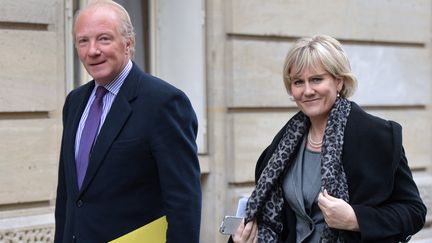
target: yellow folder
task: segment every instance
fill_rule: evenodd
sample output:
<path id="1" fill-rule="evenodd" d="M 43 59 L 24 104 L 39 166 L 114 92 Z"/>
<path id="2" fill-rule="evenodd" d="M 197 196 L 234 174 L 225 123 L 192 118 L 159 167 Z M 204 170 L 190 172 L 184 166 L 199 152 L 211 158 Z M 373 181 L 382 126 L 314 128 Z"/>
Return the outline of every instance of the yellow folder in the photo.
<path id="1" fill-rule="evenodd" d="M 109 242 L 110 243 L 166 243 L 166 233 L 168 224 L 165 215 L 156 220 L 137 229 L 129 233 L 114 240 Z"/>

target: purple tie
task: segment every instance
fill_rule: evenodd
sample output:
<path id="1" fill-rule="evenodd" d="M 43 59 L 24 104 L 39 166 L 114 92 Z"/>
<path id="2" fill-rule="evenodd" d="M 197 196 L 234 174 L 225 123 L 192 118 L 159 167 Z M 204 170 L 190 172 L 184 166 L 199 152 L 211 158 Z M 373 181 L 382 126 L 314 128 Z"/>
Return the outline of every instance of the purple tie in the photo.
<path id="1" fill-rule="evenodd" d="M 91 151 L 96 139 L 101 118 L 103 102 L 103 98 L 107 91 L 103 86 L 99 86 L 96 91 L 95 98 L 90 108 L 81 136 L 78 154 L 76 162 L 77 173 L 78 183 L 78 187 L 81 188 L 86 172 L 89 163 L 90 155 Z"/>

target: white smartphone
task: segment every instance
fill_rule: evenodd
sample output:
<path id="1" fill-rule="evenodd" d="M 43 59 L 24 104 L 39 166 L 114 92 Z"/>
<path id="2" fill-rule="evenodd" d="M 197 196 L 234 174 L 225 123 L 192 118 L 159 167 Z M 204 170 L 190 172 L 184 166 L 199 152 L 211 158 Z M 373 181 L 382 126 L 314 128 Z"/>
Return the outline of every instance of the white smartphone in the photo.
<path id="1" fill-rule="evenodd" d="M 238 217 L 246 217 L 246 210 L 248 199 L 250 197 L 246 197 L 244 196 L 240 198 L 238 203 L 236 215 Z"/>
<path id="2" fill-rule="evenodd" d="M 242 221 L 243 217 L 231 216 L 225 216 L 220 226 L 219 231 L 221 234 L 228 235 L 233 235 L 236 231 Z"/>

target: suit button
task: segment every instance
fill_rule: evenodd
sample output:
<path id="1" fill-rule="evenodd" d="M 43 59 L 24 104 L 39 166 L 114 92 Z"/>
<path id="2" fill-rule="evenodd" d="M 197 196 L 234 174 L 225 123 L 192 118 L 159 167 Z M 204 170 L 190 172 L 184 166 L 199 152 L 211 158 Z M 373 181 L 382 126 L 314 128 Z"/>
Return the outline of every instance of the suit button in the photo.
<path id="1" fill-rule="evenodd" d="M 80 207 L 79 208 L 83 206 L 83 201 L 82 200 L 78 200 L 76 204 L 78 206 L 76 207 Z"/>

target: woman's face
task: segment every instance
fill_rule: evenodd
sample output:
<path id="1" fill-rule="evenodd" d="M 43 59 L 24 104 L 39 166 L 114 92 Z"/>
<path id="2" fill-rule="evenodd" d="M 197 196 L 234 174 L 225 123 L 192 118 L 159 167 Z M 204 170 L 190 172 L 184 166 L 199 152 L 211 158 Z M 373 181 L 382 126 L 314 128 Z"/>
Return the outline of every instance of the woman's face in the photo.
<path id="1" fill-rule="evenodd" d="M 320 65 L 319 67 L 314 69 L 310 68 L 306 68 L 300 75 L 296 76 L 292 70 L 290 74 L 291 81 L 291 93 L 299 109 L 313 121 L 326 121 L 330 111 L 335 102 L 338 91 L 342 90 L 343 83 L 342 79 L 334 77 L 330 74 Z"/>

